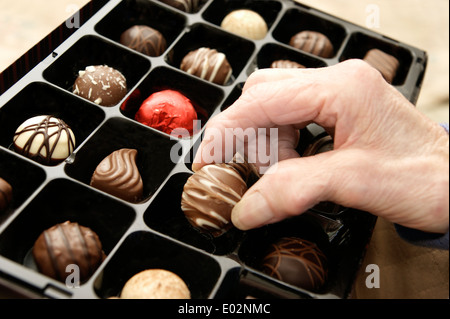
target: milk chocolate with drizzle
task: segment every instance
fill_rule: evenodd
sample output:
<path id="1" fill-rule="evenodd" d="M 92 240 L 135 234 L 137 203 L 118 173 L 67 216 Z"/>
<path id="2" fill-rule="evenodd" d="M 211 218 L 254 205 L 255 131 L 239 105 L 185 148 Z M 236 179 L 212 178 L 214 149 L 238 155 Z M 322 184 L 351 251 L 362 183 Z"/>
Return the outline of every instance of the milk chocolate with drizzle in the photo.
<path id="1" fill-rule="evenodd" d="M 262 264 L 262 271 L 267 274 L 277 279 L 292 285 L 314 292 L 318 292 L 325 284 L 328 276 L 328 263 L 327 258 L 315 243 L 303 239 L 292 237 L 282 238 L 272 245 L 268 253 L 264 258 Z"/>
<path id="2" fill-rule="evenodd" d="M 289 60 L 285 60 L 281 59 L 282 60 L 277 60 L 273 61 L 270 67 L 273 68 L 304 68 L 306 67 L 294 61 Z"/>
<path id="3" fill-rule="evenodd" d="M 143 182 L 136 163 L 137 151 L 136 149 L 127 149 L 125 148 L 115 151 L 102 160 L 93 173 L 91 180 L 90 185 L 96 188 L 130 202 L 137 202 L 141 200 L 143 195 Z"/>
<path id="4" fill-rule="evenodd" d="M 13 141 L 15 151 L 42 164 L 49 165 L 55 165 L 66 159 L 73 151 L 75 147 L 75 137 L 70 127 L 62 120 L 50 115 L 43 115 L 31 118 L 26 121 L 16 130 Z"/>
<path id="5" fill-rule="evenodd" d="M 32 253 L 36 264 L 40 272 L 54 279 L 64 282 L 67 277 L 70 273 L 66 272 L 66 267 L 71 264 L 78 265 L 80 272 L 80 281 L 84 282 L 92 275 L 106 257 L 102 249 L 102 245 L 97 234 L 89 228 L 82 226 L 75 222 L 68 221 L 56 225 L 44 231 L 38 238 L 33 246 Z"/>
<path id="6" fill-rule="evenodd" d="M 389 83 L 392 83 L 397 73 L 399 65 L 399 61 L 393 56 L 382 51 L 378 49 L 372 49 L 368 51 L 363 59 L 365 61 L 380 72 L 385 80 Z"/>
<path id="7" fill-rule="evenodd" d="M 7 181 L 0 177 L 0 213 L 6 210 L 12 200 L 12 187 Z"/>
<path id="8" fill-rule="evenodd" d="M 197 11 L 199 7 L 200 0 L 160 0 L 160 1 L 180 10 L 187 13 L 193 13 Z"/>
<path id="9" fill-rule="evenodd" d="M 329 58 L 333 57 L 334 53 L 334 48 L 330 40 L 324 34 L 314 31 L 301 31 L 293 36 L 290 41 L 289 44 L 297 49 L 325 58 Z"/>
<path id="10" fill-rule="evenodd" d="M 203 47 L 196 50 L 189 52 L 183 59 L 180 66 L 182 70 L 188 73 L 217 84 L 222 85 L 226 84 L 230 78 L 232 73 L 232 69 L 224 53 L 219 52 L 215 49 Z"/>
<path id="11" fill-rule="evenodd" d="M 157 30 L 148 26 L 144 25 L 136 25 L 131 27 L 122 33 L 120 39 L 120 43 L 130 48 L 146 55 L 154 57 L 159 56 L 166 50 L 167 46 L 166 40 L 162 34 Z"/>

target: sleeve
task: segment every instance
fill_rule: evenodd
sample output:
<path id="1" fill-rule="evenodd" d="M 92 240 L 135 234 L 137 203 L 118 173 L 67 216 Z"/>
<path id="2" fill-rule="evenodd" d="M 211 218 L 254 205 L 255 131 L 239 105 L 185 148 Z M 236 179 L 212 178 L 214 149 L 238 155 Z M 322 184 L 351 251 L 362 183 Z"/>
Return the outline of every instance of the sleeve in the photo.
<path id="1" fill-rule="evenodd" d="M 449 250 L 449 231 L 445 234 L 437 234 L 429 233 L 409 228 L 396 224 L 395 225 L 396 231 L 400 237 L 406 241 L 416 245 L 432 248 L 436 248 L 445 250 Z M 440 125 L 449 133 L 449 123 L 444 123 Z"/>

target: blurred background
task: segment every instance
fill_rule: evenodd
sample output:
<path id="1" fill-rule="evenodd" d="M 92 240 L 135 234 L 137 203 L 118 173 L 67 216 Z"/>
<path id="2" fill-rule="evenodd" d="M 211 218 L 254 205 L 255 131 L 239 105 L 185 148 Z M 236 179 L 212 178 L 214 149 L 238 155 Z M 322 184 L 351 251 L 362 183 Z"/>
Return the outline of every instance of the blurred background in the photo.
<path id="1" fill-rule="evenodd" d="M 300 0 L 299 2 L 343 19 L 368 28 L 394 39 L 427 51 L 429 58 L 427 69 L 417 107 L 423 113 L 436 122 L 449 122 L 449 0 L 369 0 Z M 448 298 L 449 290 L 449 258 L 448 251 L 440 251 L 412 246 L 399 239 L 392 225 L 379 218 L 366 257 L 356 280 L 353 297 L 360 298 Z M 88 2 L 87 0 L 0 0 L 0 73 L 47 35 Z M 364 282 L 366 277 L 365 266 L 373 263 L 379 265 L 381 272 L 381 289 L 366 289 Z"/>

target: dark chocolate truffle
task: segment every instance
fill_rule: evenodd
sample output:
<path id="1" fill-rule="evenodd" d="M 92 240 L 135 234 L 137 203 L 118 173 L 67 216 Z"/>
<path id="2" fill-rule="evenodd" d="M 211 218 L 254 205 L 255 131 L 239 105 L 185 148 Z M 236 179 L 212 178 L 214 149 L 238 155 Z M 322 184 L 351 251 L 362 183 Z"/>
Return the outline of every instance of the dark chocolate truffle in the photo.
<path id="1" fill-rule="evenodd" d="M 54 226 L 44 231 L 38 238 L 33 246 L 32 253 L 36 264 L 40 272 L 50 277 L 64 282 L 69 274 L 66 270 L 67 266 L 73 264 L 78 266 L 80 271 L 80 281 L 84 282 L 92 275 L 105 258 L 105 255 L 102 249 L 102 245 L 97 234 L 87 227 L 82 226 L 74 222 L 67 221 Z"/>
<path id="2" fill-rule="evenodd" d="M 277 61 L 273 61 L 270 67 L 273 68 L 304 68 L 306 67 L 296 62 L 289 60 L 275 60 Z"/>
<path id="3" fill-rule="evenodd" d="M 120 43 L 130 48 L 147 55 L 152 57 L 159 56 L 166 50 L 167 46 L 166 41 L 163 35 L 157 30 L 145 25 L 136 25 L 131 27 L 122 33 L 120 39 Z"/>
<path id="4" fill-rule="evenodd" d="M 298 287 L 315 292 L 319 291 L 323 287 L 326 282 L 328 274 L 328 264 L 326 256 L 318 247 L 315 243 L 302 239 L 291 237 L 287 237 L 279 240 L 272 245 L 268 253 L 263 259 L 262 268 L 263 272 L 279 280 Z"/>
<path id="5" fill-rule="evenodd" d="M 9 205 L 12 199 L 12 188 L 10 184 L 7 181 L 0 177 L 0 213 L 6 210 Z"/>
<path id="6" fill-rule="evenodd" d="M 191 101 L 180 92 L 173 90 L 163 90 L 152 94 L 144 101 L 135 115 L 135 120 L 143 124 L 161 131 L 170 134 L 177 129 L 184 129 L 188 132 L 184 133 L 180 130 L 176 133 L 187 137 L 193 135 L 194 121 L 197 120 L 197 113 Z"/>
<path id="7" fill-rule="evenodd" d="M 392 82 L 396 75 L 399 65 L 399 61 L 395 57 L 384 52 L 378 49 L 372 49 L 368 51 L 363 59 L 365 61 L 380 72 L 384 78 L 388 83 L 392 83 Z"/>
<path id="8" fill-rule="evenodd" d="M 191 297 L 190 292 L 185 282 L 176 274 L 167 270 L 161 269 L 147 269 L 135 275 L 127 281 L 122 290 L 120 297 L 122 299 L 190 299 Z"/>
<path id="9" fill-rule="evenodd" d="M 297 49 L 319 56 L 325 58 L 331 58 L 334 54 L 334 49 L 332 44 L 328 38 L 324 34 L 314 31 L 301 31 L 293 36 L 290 41 L 289 44 Z"/>
<path id="10" fill-rule="evenodd" d="M 254 40 L 258 40 L 262 39 L 266 36 L 268 29 L 267 25 L 265 21 L 258 13 L 251 10 L 245 9 L 240 9 L 231 12 L 225 17 L 221 23 L 221 27 L 225 30 L 243 37 L 246 37 Z"/>
<path id="11" fill-rule="evenodd" d="M 106 106 L 112 106 L 120 102 L 121 99 L 124 98 L 127 93 L 127 86 L 126 79 L 120 71 L 106 65 L 87 66 L 84 71 L 79 71 L 79 75 L 76 80 L 73 86 L 73 93 L 99 105 Z"/>
<path id="12" fill-rule="evenodd" d="M 13 141 L 15 151 L 42 164 L 49 165 L 56 165 L 64 160 L 74 151 L 75 145 L 75 137 L 70 127 L 62 120 L 50 115 L 43 115 L 34 117 L 29 119 L 19 126 L 15 133 Z"/>
<path id="13" fill-rule="evenodd" d="M 160 1 L 180 10 L 187 13 L 193 13 L 197 11 L 199 7 L 200 0 L 160 0 Z"/>
<path id="14" fill-rule="evenodd" d="M 214 49 L 213 49 L 203 47 L 196 50 L 189 52 L 183 59 L 181 63 L 180 68 L 190 74 L 194 75 L 211 82 L 222 85 L 226 84 L 230 78 L 232 73 L 232 69 L 224 53 L 221 53 Z"/>
<path id="15" fill-rule="evenodd" d="M 243 195 L 247 190 L 247 185 L 239 170 L 228 164 L 211 164 L 203 167 L 189 178 L 184 186 L 181 203 L 181 207 L 189 222 L 196 228 L 204 232 L 217 236 L 221 235 L 232 227 L 231 220 L 231 212 L 235 205 L 239 202 Z M 241 172 L 248 172 L 244 168 Z M 243 164 L 234 164 L 237 165 L 245 165 Z"/>
<path id="16" fill-rule="evenodd" d="M 91 186 L 130 202 L 137 202 L 141 200 L 143 195 L 143 182 L 136 163 L 137 150 L 124 148 L 115 151 L 102 160 L 93 173 L 90 184 Z"/>

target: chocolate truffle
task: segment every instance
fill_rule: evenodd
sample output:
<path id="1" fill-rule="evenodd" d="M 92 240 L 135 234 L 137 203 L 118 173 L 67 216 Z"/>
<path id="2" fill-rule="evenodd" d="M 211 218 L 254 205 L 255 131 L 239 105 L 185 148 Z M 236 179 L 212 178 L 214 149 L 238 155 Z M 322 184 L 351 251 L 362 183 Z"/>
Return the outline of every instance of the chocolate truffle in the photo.
<path id="1" fill-rule="evenodd" d="M 176 274 L 170 271 L 162 269 L 149 269 L 142 271 L 135 275 L 127 281 L 122 290 L 120 297 L 122 299 L 190 299 L 191 297 L 190 292 L 185 282 Z"/>
<path id="2" fill-rule="evenodd" d="M 56 165 L 64 160 L 74 151 L 75 145 L 75 137 L 70 127 L 62 120 L 50 115 L 42 115 L 28 119 L 17 128 L 13 139 L 15 151 L 42 164 L 49 165 Z"/>
<path id="3" fill-rule="evenodd" d="M 279 240 L 271 246 L 268 253 L 264 258 L 262 264 L 262 271 L 267 274 L 279 280 L 298 287 L 315 292 L 319 291 L 324 285 L 327 279 L 328 273 L 327 259 L 323 252 L 318 247 L 315 243 L 303 239 L 291 237 L 286 237 Z"/>
<path id="4" fill-rule="evenodd" d="M 187 13 L 193 13 L 197 11 L 199 7 L 200 0 L 160 0 L 160 1 L 180 10 Z"/>
<path id="5" fill-rule="evenodd" d="M 6 210 L 9 205 L 12 199 L 12 188 L 10 184 L 7 181 L 0 177 L 0 213 Z"/>
<path id="6" fill-rule="evenodd" d="M 188 73 L 217 84 L 224 85 L 227 83 L 230 78 L 232 73 L 232 69 L 224 53 L 219 52 L 215 49 L 203 47 L 196 50 L 189 52 L 183 59 L 180 66 L 182 70 Z"/>
<path id="7" fill-rule="evenodd" d="M 395 57 L 384 52 L 378 49 L 372 49 L 368 51 L 363 59 L 365 61 L 380 72 L 384 78 L 388 83 L 392 83 L 392 82 L 396 75 L 399 65 L 399 61 Z"/>
<path id="8" fill-rule="evenodd" d="M 303 155 L 304 157 L 318 154 L 330 151 L 334 149 L 334 143 L 332 137 L 328 135 L 325 136 L 320 138 L 312 142 L 307 148 L 304 152 Z"/>
<path id="9" fill-rule="evenodd" d="M 167 46 L 166 40 L 162 34 L 157 30 L 145 25 L 136 25 L 131 27 L 122 33 L 120 39 L 120 43 L 126 46 L 139 52 L 147 55 L 152 57 L 159 56 L 166 50 Z"/>
<path id="10" fill-rule="evenodd" d="M 214 236 L 219 236 L 224 233 L 232 227 L 231 220 L 231 212 L 234 207 L 240 200 L 247 190 L 247 185 L 241 173 L 249 171 L 245 168 L 241 170 L 229 164 L 213 164 L 205 166 L 191 176 L 189 178 L 184 186 L 181 203 L 181 208 L 189 222 L 197 229 L 203 232 L 212 234 Z M 235 164 L 235 166 L 241 166 L 245 164 Z"/>
<path id="11" fill-rule="evenodd" d="M 221 23 L 221 27 L 225 30 L 243 37 L 249 38 L 255 40 L 259 40 L 264 38 L 268 32 L 268 28 L 266 23 L 264 19 L 257 13 L 251 10 L 245 9 L 240 9 L 231 12 L 225 17 Z"/>
<path id="12" fill-rule="evenodd" d="M 293 36 L 290 41 L 289 44 L 295 48 L 324 58 L 331 58 L 334 54 L 334 49 L 332 44 L 328 38 L 324 34 L 314 31 L 301 31 Z"/>
<path id="13" fill-rule="evenodd" d="M 179 130 L 174 132 L 178 135 L 189 136 L 193 134 L 194 121 L 197 120 L 197 114 L 193 105 L 189 99 L 178 91 L 172 90 L 164 90 L 152 94 L 144 101 L 135 115 L 135 120 L 143 124 L 169 134 L 176 129 L 184 129 L 185 132 Z"/>
<path id="14" fill-rule="evenodd" d="M 304 68 L 306 67 L 296 62 L 289 60 L 275 60 L 277 61 L 273 61 L 270 67 L 273 68 Z"/>
<path id="15" fill-rule="evenodd" d="M 106 65 L 87 66 L 84 71 L 79 71 L 79 74 L 73 86 L 73 93 L 99 105 L 106 106 L 112 106 L 120 102 L 121 99 L 124 98 L 127 93 L 127 86 L 126 79 L 120 71 Z"/>
<path id="16" fill-rule="evenodd" d="M 124 148 L 115 151 L 102 160 L 93 173 L 90 184 L 91 186 L 101 190 L 112 195 L 133 203 L 140 201 L 143 195 L 143 182 L 136 163 L 137 151 L 136 149 L 128 149 Z"/>
<path id="17" fill-rule="evenodd" d="M 67 266 L 73 264 L 78 265 L 80 272 L 80 281 L 84 282 L 92 275 L 106 257 L 102 249 L 102 245 L 97 234 L 89 228 L 82 226 L 75 222 L 68 221 L 56 225 L 44 231 L 38 238 L 33 246 L 32 253 L 36 264 L 40 272 L 54 279 L 64 282 L 69 274 L 66 270 Z"/>

